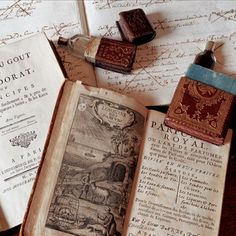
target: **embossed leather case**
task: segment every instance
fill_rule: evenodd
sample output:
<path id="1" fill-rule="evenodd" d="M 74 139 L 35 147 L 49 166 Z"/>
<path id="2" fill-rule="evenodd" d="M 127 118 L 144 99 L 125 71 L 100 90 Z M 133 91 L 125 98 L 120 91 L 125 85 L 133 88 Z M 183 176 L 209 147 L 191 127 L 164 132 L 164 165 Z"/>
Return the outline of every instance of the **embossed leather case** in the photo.
<path id="1" fill-rule="evenodd" d="M 136 45 L 134 45 L 128 42 L 119 41 L 111 39 L 103 38 L 102 38 L 96 54 L 95 61 L 96 66 L 98 66 L 105 69 L 111 70 L 122 73 L 127 73 L 131 71 L 132 70 L 132 66 L 135 58 L 136 50 Z"/>
<path id="2" fill-rule="evenodd" d="M 189 134 L 193 136 L 201 139 L 218 145 L 223 144 L 226 133 L 228 128 L 229 122 L 235 99 L 234 100 L 234 95 L 214 87 L 191 79 L 187 77 L 182 77 L 179 82 L 166 115 L 165 124 L 168 126 Z"/>
<path id="3" fill-rule="evenodd" d="M 138 9 L 134 9 L 127 11 L 121 12 L 119 13 L 120 19 L 120 20 L 115 22 L 118 28 L 122 38 L 124 41 L 128 41 L 137 45 L 138 45 L 149 42 L 150 41 L 156 36 L 156 33 L 149 21 L 145 13 L 141 8 L 136 8 Z"/>

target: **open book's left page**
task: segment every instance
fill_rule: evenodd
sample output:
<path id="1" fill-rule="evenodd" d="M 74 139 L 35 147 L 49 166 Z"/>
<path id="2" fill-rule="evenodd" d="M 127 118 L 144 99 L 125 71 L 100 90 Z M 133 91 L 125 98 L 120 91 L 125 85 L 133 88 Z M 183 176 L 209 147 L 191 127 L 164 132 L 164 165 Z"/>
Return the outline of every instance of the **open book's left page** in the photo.
<path id="1" fill-rule="evenodd" d="M 0 231 L 2 231 L 22 223 L 23 217 L 31 190 L 32 185 L 43 150 L 46 139 L 48 134 L 55 105 L 62 85 L 64 81 L 64 76 L 58 64 L 55 56 L 47 39 L 44 34 L 37 34 L 37 35 L 21 41 L 1 47 L 0 73 L 1 71 L 0 86 L 0 166 Z"/>
<path id="2" fill-rule="evenodd" d="M 29 36 L 39 32 L 44 32 L 50 40 L 57 41 L 59 36 L 70 37 L 76 34 L 87 34 L 87 29 L 83 5 L 83 1 L 54 1 L 32 0 L 31 1 L 25 0 L 7 0 L 5 1 L 0 1 L 0 26 L 1 30 L 0 35 L 0 45 L 2 45 L 10 43 Z M 83 81 L 84 83 L 92 86 L 96 86 L 95 78 L 92 66 L 83 60 L 74 57 L 70 55 L 63 49 L 57 49 L 69 78 L 69 79 L 76 80 L 78 79 Z"/>
<path id="3" fill-rule="evenodd" d="M 142 136 L 144 131 L 147 110 L 133 99 L 107 90 L 85 87 L 67 80 L 63 93 L 55 124 L 40 174 L 37 179 L 36 186 L 22 229 L 22 235 L 48 235 L 52 236 L 65 235 L 115 235 L 122 231 L 137 160 L 140 152 Z"/>

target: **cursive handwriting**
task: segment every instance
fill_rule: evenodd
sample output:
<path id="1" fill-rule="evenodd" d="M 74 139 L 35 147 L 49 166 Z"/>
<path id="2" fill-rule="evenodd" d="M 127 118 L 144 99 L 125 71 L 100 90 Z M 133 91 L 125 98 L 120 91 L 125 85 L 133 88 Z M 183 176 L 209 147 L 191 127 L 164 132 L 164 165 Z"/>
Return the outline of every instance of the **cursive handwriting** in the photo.
<path id="1" fill-rule="evenodd" d="M 97 10 L 100 10 L 114 8 L 125 8 L 130 7 L 128 8 L 143 7 L 149 7 L 158 4 L 162 4 L 173 1 L 174 0 L 135 0 L 131 1 L 121 0 L 94 0 L 93 3 L 93 4 Z"/>
<path id="2" fill-rule="evenodd" d="M 210 22 L 215 23 L 215 22 L 220 20 L 227 21 L 236 21 L 236 9 L 229 9 L 231 10 L 227 10 L 215 11 L 210 14 L 209 19 Z"/>
<path id="3" fill-rule="evenodd" d="M 202 11 L 198 11 L 197 3 L 193 1 L 189 2 L 185 1 L 174 1 L 170 3 L 167 1 L 145 1 L 146 4 L 150 4 L 145 9 L 148 18 L 157 34 L 156 38 L 149 43 L 138 46 L 132 74 L 126 76 L 102 70 L 98 70 L 98 85 L 126 94 L 131 95 L 148 105 L 169 104 L 177 84 L 181 76 L 185 74 L 188 67 L 194 60 L 195 56 L 204 49 L 205 43 L 209 40 L 216 41 L 215 54 L 217 59 L 216 70 L 235 77 L 236 71 L 235 44 L 236 46 L 235 27 L 236 9 L 230 1 L 219 6 L 210 2 L 206 2 L 205 7 Z M 119 38 L 120 34 L 115 23 L 119 16 L 119 12 L 128 9 L 132 6 L 143 7 L 144 1 L 115 1 L 96 0 L 86 2 L 87 15 L 92 23 L 89 25 L 91 34 L 108 37 Z M 100 18 L 99 23 L 94 19 Z M 94 13 L 90 15 L 90 9 Z M 108 18 L 114 20 L 107 21 Z"/>
<path id="4" fill-rule="evenodd" d="M 12 41 L 14 41 L 40 32 L 45 32 L 50 39 L 57 38 L 60 36 L 68 34 L 70 31 L 75 29 L 79 27 L 79 24 L 76 22 L 71 22 L 67 23 L 61 22 L 60 23 L 52 25 L 44 25 L 38 29 L 32 30 L 26 30 L 22 32 L 12 32 L 11 34 L 7 34 L 1 37 L 0 38 L 0 45 L 6 44 Z"/>
<path id="5" fill-rule="evenodd" d="M 30 16 L 32 15 L 38 4 L 39 4 L 43 1 L 41 0 L 31 0 L 29 1 L 17 0 L 12 3 L 10 3 L 2 8 L 0 6 L 0 21 L 3 21 L 8 20 L 14 18 L 18 18 Z"/>
<path id="6" fill-rule="evenodd" d="M 65 70 L 66 74 L 70 80 L 74 81 L 79 80 L 81 80 L 85 84 L 89 85 L 96 86 L 95 75 L 91 72 L 93 72 L 92 65 L 89 63 L 88 63 L 83 59 L 78 58 L 73 56 L 65 49 L 61 47 L 56 47 L 58 54 Z"/>

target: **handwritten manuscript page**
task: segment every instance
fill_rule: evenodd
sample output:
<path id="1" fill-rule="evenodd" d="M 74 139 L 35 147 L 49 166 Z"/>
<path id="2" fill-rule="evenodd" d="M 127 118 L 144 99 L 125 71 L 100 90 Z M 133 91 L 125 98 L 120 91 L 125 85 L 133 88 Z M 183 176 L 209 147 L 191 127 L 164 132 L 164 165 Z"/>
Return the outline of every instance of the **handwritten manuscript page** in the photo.
<path id="1" fill-rule="evenodd" d="M 28 39 L 8 45 L 1 48 L 0 72 L 1 70 L 0 87 L 0 161 L 0 231 L 10 228 L 22 223 L 23 217 L 27 204 L 31 189 L 42 154 L 49 130 L 53 113 L 59 93 L 61 87 L 64 81 L 64 77 L 51 48 L 46 38 L 43 34 L 38 34 Z"/>
<path id="2" fill-rule="evenodd" d="M 40 31 L 45 31 L 48 37 L 55 40 L 60 36 L 69 37 L 75 34 L 80 33 L 109 37 L 120 39 L 115 21 L 119 20 L 119 12 L 139 7 L 144 8 L 147 15 L 157 33 L 156 39 L 149 43 L 138 47 L 137 57 L 132 74 L 126 76 L 116 73 L 96 68 L 97 85 L 92 66 L 81 60 L 76 59 L 60 48 L 59 52 L 69 77 L 73 80 L 79 79 L 90 85 L 103 87 L 136 97 L 146 105 L 169 104 L 180 76 L 184 74 L 188 66 L 193 60 L 195 55 L 203 49 L 207 40 L 217 40 L 216 54 L 217 62 L 216 70 L 235 77 L 236 60 L 234 56 L 235 50 L 236 33 L 234 27 L 236 7 L 234 1 L 204 1 L 204 8 L 202 8 L 202 1 L 170 1 L 154 0 L 148 1 L 140 0 L 134 1 L 84 0 L 85 12 L 84 11 L 82 1 L 49 1 L 35 0 L 29 1 L 22 0 L 0 1 L 0 24 L 1 28 L 0 39 L 0 45 Z"/>
<path id="3" fill-rule="evenodd" d="M 204 1 L 204 7 L 202 7 L 203 1 L 171 1 L 154 0 L 146 1 L 142 0 L 130 1 L 90 0 L 92 1 L 85 1 L 85 6 L 90 34 L 121 39 L 115 22 L 119 19 L 119 12 L 128 10 L 139 7 L 144 9 L 150 21 L 157 33 L 156 39 L 149 43 L 139 46 L 137 51 L 136 60 L 132 74 L 126 76 L 100 69 L 96 69 L 98 82 L 98 86 L 104 87 L 124 93 L 135 97 L 146 105 L 169 104 L 176 86 L 180 77 L 185 73 L 189 64 L 193 62 L 195 55 L 204 49 L 207 40 L 213 40 L 217 42 L 215 52 L 217 59 L 217 63 L 216 70 L 227 74 L 236 77 L 236 59 L 235 55 L 236 33 L 235 29 L 236 11 L 235 1 Z"/>
<path id="4" fill-rule="evenodd" d="M 130 219 L 127 226 L 127 235 L 132 236 L 142 236 L 146 235 L 155 236 L 214 236 L 218 235 L 226 171 L 232 133 L 229 131 L 224 145 L 218 146 L 199 140 L 188 135 L 167 127 L 163 123 L 165 115 L 155 111 L 150 111 L 147 123 L 147 127 L 142 158 L 139 164 L 139 173 L 137 177 L 136 188 L 133 198 L 133 204 L 131 211 Z"/>

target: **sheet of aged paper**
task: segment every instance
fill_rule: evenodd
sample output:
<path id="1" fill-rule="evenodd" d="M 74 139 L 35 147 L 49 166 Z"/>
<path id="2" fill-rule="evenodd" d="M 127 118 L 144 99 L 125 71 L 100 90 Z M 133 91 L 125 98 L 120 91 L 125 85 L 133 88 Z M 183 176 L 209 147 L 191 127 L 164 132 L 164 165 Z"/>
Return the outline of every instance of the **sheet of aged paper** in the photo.
<path id="1" fill-rule="evenodd" d="M 96 70 L 97 74 L 98 86 L 104 87 L 134 96 L 146 105 L 169 104 L 176 86 L 180 77 L 185 73 L 189 64 L 193 62 L 195 55 L 204 49 L 207 40 L 213 40 L 217 42 L 215 53 L 217 58 L 217 62 L 216 70 L 227 74 L 236 77 L 236 59 L 235 55 L 236 33 L 235 29 L 236 11 L 235 1 L 204 1 L 204 7 L 202 7 L 203 1 L 177 1 L 151 0 L 147 1 L 143 0 L 127 1 L 123 0 L 119 1 L 105 0 L 90 0 L 85 2 L 88 24 L 91 35 L 110 37 L 121 39 L 115 22 L 119 19 L 119 12 L 129 10 L 135 8 L 143 8 L 147 16 L 157 33 L 156 39 L 149 43 L 139 46 L 137 51 L 136 60 L 132 74 L 126 76 L 100 69 Z"/>
<path id="2" fill-rule="evenodd" d="M 10 228 L 22 223 L 23 217 L 39 162 L 40 162 L 44 146 L 49 130 L 54 109 L 59 93 L 61 87 L 64 81 L 64 77 L 46 37 L 44 34 L 38 34 L 27 39 L 1 47 L 0 74 L 0 154 L 0 231 Z"/>
<path id="3" fill-rule="evenodd" d="M 56 41 L 59 36 L 70 37 L 79 33 L 86 34 L 87 30 L 86 23 L 84 19 L 84 14 L 82 1 L 56 1 L 30 0 L 8 0 L 4 1 L 0 1 L 0 26 L 1 30 L 0 35 L 0 46 L 26 37 L 39 32 L 44 32 L 49 39 Z M 68 54 L 66 50 L 57 49 L 68 76 L 72 80 L 81 80 L 86 84 L 93 86 L 96 86 L 95 76 L 91 65 L 83 60 L 74 57 Z"/>
<path id="4" fill-rule="evenodd" d="M 164 114 L 154 111 L 150 111 L 147 123 L 143 154 L 138 165 L 139 173 L 137 177 L 136 188 L 133 198 L 133 205 L 131 211 L 130 219 L 126 227 L 127 231 L 124 235 L 135 236 L 143 236 L 147 235 L 154 236 L 218 236 L 224 186 L 232 133 L 230 129 L 224 145 L 218 146 L 199 140 L 188 135 L 167 127 L 163 124 L 164 120 Z"/>
<path id="5" fill-rule="evenodd" d="M 55 236 L 68 234 L 79 235 L 120 235 L 122 230 L 136 165 L 140 150 L 147 113 L 147 109 L 131 98 L 106 90 L 89 87 L 84 87 L 76 83 L 72 85 L 70 81 L 66 81 L 65 88 L 60 105 L 51 138 L 33 196 L 22 230 L 24 236 L 43 235 Z"/>

